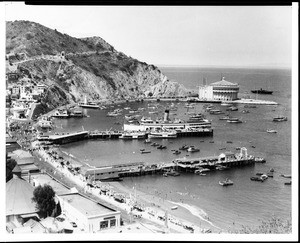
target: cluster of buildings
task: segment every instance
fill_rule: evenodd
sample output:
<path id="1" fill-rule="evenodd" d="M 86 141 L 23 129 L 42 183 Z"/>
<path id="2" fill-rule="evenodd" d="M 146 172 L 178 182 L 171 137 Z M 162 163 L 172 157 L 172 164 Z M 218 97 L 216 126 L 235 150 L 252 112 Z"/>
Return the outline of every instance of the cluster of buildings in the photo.
<path id="1" fill-rule="evenodd" d="M 118 228 L 121 224 L 121 212 L 91 199 L 78 192 L 75 188 L 69 188 L 62 184 L 46 173 L 40 172 L 33 162 L 33 158 L 29 152 L 21 150 L 16 150 L 7 156 L 15 159 L 17 164 L 13 170 L 13 178 L 6 183 L 6 228 L 8 233 L 79 233 L 96 233 L 109 228 Z M 40 217 L 40 213 L 36 205 L 32 200 L 34 189 L 40 185 L 50 185 L 55 192 L 55 198 L 56 207 L 51 216 L 44 218 Z"/>
<path id="2" fill-rule="evenodd" d="M 30 115 L 32 114 L 34 106 L 32 105 L 39 102 L 40 98 L 47 88 L 47 86 L 41 83 L 35 83 L 32 79 L 27 77 L 23 77 L 17 72 L 8 72 L 6 75 L 6 106 L 9 110 L 12 119 L 31 119 Z"/>

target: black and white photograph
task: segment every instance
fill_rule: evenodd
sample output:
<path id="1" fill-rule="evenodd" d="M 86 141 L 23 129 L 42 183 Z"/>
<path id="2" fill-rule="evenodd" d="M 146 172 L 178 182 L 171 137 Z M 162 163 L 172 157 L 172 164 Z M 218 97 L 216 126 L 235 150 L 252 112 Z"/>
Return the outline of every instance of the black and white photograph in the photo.
<path id="1" fill-rule="evenodd" d="M 1 128 L 3 139 L 1 155 L 6 168 L 2 170 L 6 183 L 1 187 L 3 211 L 0 237 L 7 241 L 90 240 L 105 241 L 110 240 L 215 241 L 298 241 L 298 23 L 298 2 L 282 5 L 201 5 L 40 5 L 23 2 L 2 2 L 1 7 L 1 82 L 3 122 Z"/>

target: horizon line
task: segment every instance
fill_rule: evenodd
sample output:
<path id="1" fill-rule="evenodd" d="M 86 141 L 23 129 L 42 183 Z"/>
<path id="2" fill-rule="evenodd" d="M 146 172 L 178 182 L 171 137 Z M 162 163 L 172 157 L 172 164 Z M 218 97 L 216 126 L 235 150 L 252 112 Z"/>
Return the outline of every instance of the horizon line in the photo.
<path id="1" fill-rule="evenodd" d="M 180 64 L 155 64 L 156 66 L 161 67 L 176 67 L 195 68 L 207 68 L 205 67 L 212 68 L 258 68 L 277 69 L 292 69 L 292 67 L 287 65 L 279 65 L 281 66 L 271 65 L 266 64 L 264 65 L 226 65 L 198 65 Z"/>

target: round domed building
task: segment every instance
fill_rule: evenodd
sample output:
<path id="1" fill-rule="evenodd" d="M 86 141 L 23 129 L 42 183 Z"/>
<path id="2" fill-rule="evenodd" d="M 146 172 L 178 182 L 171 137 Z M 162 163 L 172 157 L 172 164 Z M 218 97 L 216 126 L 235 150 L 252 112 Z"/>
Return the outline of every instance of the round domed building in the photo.
<path id="1" fill-rule="evenodd" d="M 226 101 L 230 101 L 238 99 L 239 85 L 236 83 L 232 83 L 228 81 L 226 81 L 224 77 L 223 77 L 221 81 L 219 81 L 212 83 L 208 85 L 204 85 L 199 87 L 199 99 L 202 100 L 215 100 Z"/>

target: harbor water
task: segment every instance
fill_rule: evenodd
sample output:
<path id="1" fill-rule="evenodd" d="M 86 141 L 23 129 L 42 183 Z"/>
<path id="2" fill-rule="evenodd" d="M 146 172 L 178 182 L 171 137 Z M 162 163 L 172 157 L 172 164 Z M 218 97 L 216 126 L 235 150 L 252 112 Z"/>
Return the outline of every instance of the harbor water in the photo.
<path id="1" fill-rule="evenodd" d="M 164 177 L 160 175 L 152 175 L 125 178 L 121 183 L 128 188 L 135 188 L 139 191 L 158 196 L 163 200 L 169 200 L 180 206 L 177 210 L 184 208 L 190 212 L 189 220 L 197 225 L 207 223 L 216 229 L 228 230 L 238 228 L 242 225 L 257 226 L 264 220 L 269 219 L 274 215 L 285 219 L 291 216 L 291 187 L 283 184 L 291 179 L 280 177 L 281 174 L 291 174 L 292 161 L 291 152 L 292 143 L 291 136 L 291 71 L 287 70 L 271 69 L 267 70 L 261 69 L 173 68 L 161 68 L 162 72 L 167 75 L 170 79 L 183 84 L 188 88 L 195 88 L 202 84 L 203 77 L 210 83 L 219 81 L 223 75 L 227 81 L 240 84 L 239 98 L 254 98 L 279 102 L 276 106 L 259 105 L 255 108 L 246 108 L 240 104 L 237 111 L 226 111 L 227 107 L 214 103 L 214 107 L 241 119 L 243 123 L 229 123 L 224 120 L 218 120 L 222 115 L 211 115 L 204 109 L 205 103 L 195 103 L 195 108 L 185 108 L 186 102 L 171 101 L 167 102 L 140 102 L 109 105 L 107 110 L 98 110 L 86 109 L 85 111 L 89 117 L 64 119 L 55 119 L 55 129 L 51 132 L 72 132 L 82 130 L 121 130 L 125 120 L 124 115 L 130 112 L 123 107 L 128 107 L 132 109 L 145 108 L 139 114 L 155 119 L 163 116 L 166 107 L 175 107 L 179 109 L 170 111 L 170 118 L 175 118 L 187 119 L 190 112 L 202 113 L 211 121 L 214 134 L 210 137 L 189 137 L 172 139 L 154 140 L 161 144 L 166 145 L 167 149 L 159 150 L 149 144 L 145 144 L 143 140 L 128 140 L 116 139 L 104 140 L 98 139 L 80 141 L 60 146 L 62 150 L 79 160 L 92 166 L 100 166 L 138 162 L 143 162 L 147 164 L 160 163 L 170 163 L 174 159 L 183 157 L 192 158 L 218 155 L 223 152 L 228 151 L 238 153 L 237 147 L 246 147 L 249 154 L 265 158 L 267 162 L 263 164 L 257 163 L 253 166 L 237 167 L 229 170 L 209 172 L 204 176 L 188 173 L 184 173 L 176 177 Z M 249 180 L 258 172 L 268 172 L 272 167 L 274 171 L 274 178 L 268 178 L 264 183 Z M 173 154 L 173 150 L 177 149 L 184 144 L 193 145 L 201 151 L 193 153 L 183 151 L 178 155 Z M 259 88 L 274 90 L 273 95 L 256 95 L 251 93 L 251 89 Z M 106 117 L 107 112 L 118 108 L 122 109 L 122 115 L 115 117 Z M 228 187 L 219 186 L 219 181 L 230 178 L 235 184 Z M 287 116 L 289 120 L 284 122 L 272 122 L 273 118 L 280 115 Z M 152 105 L 157 105 L 157 114 L 148 114 Z M 278 133 L 267 133 L 266 129 L 275 129 Z M 150 150 L 151 153 L 141 154 L 140 149 Z M 250 113 L 241 113 L 245 108 Z"/>

